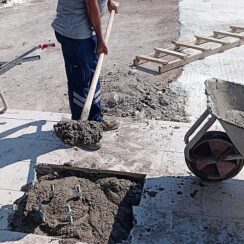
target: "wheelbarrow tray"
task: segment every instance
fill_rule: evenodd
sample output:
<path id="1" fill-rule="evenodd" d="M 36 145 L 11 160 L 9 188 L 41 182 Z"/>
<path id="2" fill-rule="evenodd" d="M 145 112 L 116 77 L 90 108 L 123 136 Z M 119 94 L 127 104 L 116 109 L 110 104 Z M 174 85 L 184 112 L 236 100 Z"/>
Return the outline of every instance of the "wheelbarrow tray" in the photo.
<path id="1" fill-rule="evenodd" d="M 240 115 L 244 115 L 244 85 L 232 82 L 222 80 L 214 79 L 210 79 L 205 82 L 206 91 L 207 99 L 207 106 L 210 113 L 217 118 L 235 146 L 238 150 L 241 155 L 244 156 L 244 119 L 242 123 L 235 123 L 234 118 L 232 122 L 228 116 L 231 111 L 239 111 L 236 113 L 240 113 Z"/>

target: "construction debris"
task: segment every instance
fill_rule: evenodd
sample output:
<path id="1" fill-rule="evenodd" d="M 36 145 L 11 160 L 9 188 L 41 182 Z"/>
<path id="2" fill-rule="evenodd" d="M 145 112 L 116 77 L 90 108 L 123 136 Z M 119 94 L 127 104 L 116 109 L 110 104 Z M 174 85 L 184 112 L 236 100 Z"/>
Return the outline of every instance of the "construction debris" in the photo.
<path id="1" fill-rule="evenodd" d="M 112 244 L 119 243 L 127 238 L 133 225 L 133 221 L 132 206 L 137 206 L 140 200 L 144 181 L 144 178 L 132 180 L 129 180 L 127 176 L 114 177 L 114 173 L 107 177 L 103 177 L 104 173 L 83 173 L 77 169 L 72 168 L 68 171 L 67 167 L 63 167 L 63 173 L 66 177 L 59 172 L 55 174 L 50 174 L 37 178 L 39 179 L 36 183 L 20 200 L 16 201 L 17 207 L 13 217 L 11 225 L 15 231 L 67 238 L 71 238 L 89 243 L 110 243 Z M 50 190 L 50 181 L 55 187 L 55 194 L 51 200 L 47 194 Z M 77 193 L 85 199 L 82 202 L 74 196 L 74 185 Z M 71 176 L 68 175 L 79 175 L 81 177 Z M 80 187 L 82 185 L 82 195 Z M 108 171 L 105 175 L 109 175 Z"/>

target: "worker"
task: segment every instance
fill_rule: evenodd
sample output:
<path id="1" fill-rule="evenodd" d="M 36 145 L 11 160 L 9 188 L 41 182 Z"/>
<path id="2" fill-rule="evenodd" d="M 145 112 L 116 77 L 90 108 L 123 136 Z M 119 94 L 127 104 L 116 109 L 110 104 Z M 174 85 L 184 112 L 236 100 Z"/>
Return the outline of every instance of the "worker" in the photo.
<path id="1" fill-rule="evenodd" d="M 113 9 L 117 14 L 118 10 L 118 3 L 111 0 L 58 0 L 57 13 L 56 17 L 52 24 L 57 40 L 61 44 L 65 67 L 68 83 L 68 88 L 69 102 L 72 116 L 71 120 L 79 120 L 81 117 L 82 111 L 87 98 L 92 79 L 94 74 L 100 53 L 108 54 L 108 49 L 103 36 L 101 22 L 101 16 L 106 12 L 106 7 L 110 13 Z M 98 81 L 88 120 L 91 120 L 101 122 L 104 131 L 114 130 L 118 128 L 118 122 L 114 120 L 105 121 L 102 114 L 101 97 L 100 82 Z"/>

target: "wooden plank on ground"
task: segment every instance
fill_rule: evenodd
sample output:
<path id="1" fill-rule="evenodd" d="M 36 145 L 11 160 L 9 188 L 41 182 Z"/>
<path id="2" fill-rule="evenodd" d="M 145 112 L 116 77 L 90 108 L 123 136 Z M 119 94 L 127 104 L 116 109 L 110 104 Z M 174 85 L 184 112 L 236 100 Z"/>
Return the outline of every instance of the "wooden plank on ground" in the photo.
<path id="1" fill-rule="evenodd" d="M 159 52 L 164 53 L 165 53 L 165 54 L 177 57 L 182 58 L 182 59 L 187 57 L 189 55 L 179 52 L 166 49 L 159 48 L 155 48 L 155 51 L 161 53 Z"/>
<path id="2" fill-rule="evenodd" d="M 244 31 L 244 27 L 242 26 L 230 26 L 231 29 L 235 31 L 238 30 Z"/>
<path id="3" fill-rule="evenodd" d="M 213 31 L 213 32 L 215 36 L 222 35 L 236 38 L 243 39 L 244 39 L 244 36 L 243 36 L 239 34 L 229 32 L 219 31 Z"/>
<path id="4" fill-rule="evenodd" d="M 136 56 L 136 58 L 134 62 L 136 62 L 138 59 L 138 63 L 141 59 L 142 60 L 148 61 L 160 64 L 164 64 L 165 65 L 169 63 L 168 61 L 162 59 L 151 57 L 144 55 L 139 55 L 141 56 Z"/>
<path id="5" fill-rule="evenodd" d="M 38 164 L 35 169 L 37 177 L 37 179 L 39 179 L 44 176 L 56 172 L 60 173 L 62 176 L 62 173 L 69 176 L 71 175 L 73 176 L 77 176 L 81 175 L 89 177 L 94 179 L 96 174 L 98 178 L 112 177 L 123 178 L 127 178 L 131 180 L 138 181 L 140 182 L 145 180 L 146 175 L 144 174 L 126 172 L 101 169 L 82 168 L 73 166 L 62 165 L 44 164 Z"/>
<path id="6" fill-rule="evenodd" d="M 217 39 L 218 38 L 209 37 L 199 36 L 197 35 L 195 36 L 199 42 L 199 40 L 204 40 L 210 42 L 216 43 L 224 45 L 230 43 L 228 41 Z"/>
<path id="7" fill-rule="evenodd" d="M 208 51 L 211 49 L 204 48 L 197 45 L 194 45 L 182 43 L 174 41 L 172 43 L 176 45 L 176 49 L 178 49 L 180 47 L 185 47 L 191 49 L 195 49 L 203 52 Z"/>

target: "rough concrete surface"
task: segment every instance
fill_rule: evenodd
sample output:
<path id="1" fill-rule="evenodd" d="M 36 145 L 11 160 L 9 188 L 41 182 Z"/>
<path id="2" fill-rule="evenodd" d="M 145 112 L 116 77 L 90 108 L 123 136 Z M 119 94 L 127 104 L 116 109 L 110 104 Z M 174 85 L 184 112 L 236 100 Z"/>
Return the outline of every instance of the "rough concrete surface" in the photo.
<path id="1" fill-rule="evenodd" d="M 104 133 L 102 149 L 95 152 L 89 152 L 74 148 L 64 147 L 52 130 L 53 124 L 69 115 L 44 112 L 9 110 L 4 114 L 0 115 L 1 122 L 0 131 L 0 223 L 0 228 L 7 230 L 6 221 L 14 200 L 24 194 L 18 191 L 22 185 L 34 179 L 34 167 L 39 164 L 46 163 L 61 165 L 66 162 L 70 162 L 78 167 L 101 170 L 113 170 L 147 174 L 145 181 L 143 197 L 139 206 L 133 210 L 136 220 L 135 226 L 130 235 L 131 239 L 127 243 L 139 244 L 144 243 L 166 243 L 176 239 L 177 243 L 243 243 L 244 195 L 243 181 L 244 177 L 244 171 L 240 172 L 234 179 L 216 184 L 210 183 L 203 183 L 191 175 L 184 160 L 184 135 L 192 125 L 178 122 L 152 121 L 136 121 L 129 118 L 120 118 L 120 128 L 116 131 Z M 48 243 L 33 236 L 23 233 L 15 239 L 16 233 L 6 237 L 0 229 L 0 240 L 18 240 L 16 243 Z M 46 123 L 39 124 L 44 119 Z M 10 195 L 7 189 L 12 190 Z M 214 126 L 214 130 L 220 129 Z M 216 220 L 216 226 L 212 223 Z M 29 242 L 25 242 L 28 237 Z"/>
<path id="2" fill-rule="evenodd" d="M 148 186 L 153 180 L 156 187 L 145 188 L 143 201 L 134 212 L 137 223 L 131 234 L 131 243 L 169 243 L 173 240 L 177 243 L 207 243 L 211 242 L 228 243 L 243 243 L 243 171 L 234 179 L 227 182 L 216 184 L 209 184 L 205 187 L 191 183 L 190 173 L 184 162 L 184 136 L 190 125 L 176 124 L 153 121 L 137 122 L 123 119 L 123 124 L 118 132 L 112 132 L 104 136 L 103 148 L 96 153 L 86 152 L 76 148 L 65 147 L 54 135 L 52 128 L 55 114 L 48 114 L 48 122 L 44 125 L 40 122 L 46 115 L 28 112 L 11 111 L 1 117 L 1 128 L 0 180 L 2 189 L 19 190 L 20 183 L 32 181 L 35 177 L 34 168 L 36 164 L 44 162 L 61 164 L 68 161 L 83 167 L 146 173 L 150 175 L 146 180 Z M 178 15 L 178 1 L 142 0 L 144 1 L 124 0 L 121 4 L 121 12 L 116 18 L 110 42 L 110 56 L 106 59 L 102 74 L 103 100 L 106 112 L 110 114 L 140 118 L 172 119 L 176 120 L 185 118 L 184 103 L 187 98 L 187 111 L 194 119 L 206 109 L 206 97 L 204 93 L 204 81 L 212 76 L 241 82 L 243 76 L 242 47 L 187 65 L 176 83 L 172 82 L 169 87 L 163 87 L 180 74 L 180 70 L 157 76 L 135 71 L 128 66 L 136 55 L 150 53 L 155 46 L 166 47 L 172 39 L 177 39 L 179 30 Z M 41 51 L 42 60 L 23 64 L 1 76 L 1 85 L 10 108 L 55 111 L 68 111 L 68 104 L 65 73 L 60 48 Z M 29 0 L 24 4 L 8 8 L 0 9 L 0 55 L 2 60 L 8 60 L 44 41 L 55 40 L 50 24 L 55 14 L 55 2 L 35 0 Z M 229 24 L 243 25 L 243 1 L 182 0 L 180 4 L 181 40 L 190 40 L 195 34 L 208 35 L 213 29 L 226 30 Z M 6 214 L 6 201 L 3 202 L 0 210 Z M 175 107 L 176 111 L 168 115 L 164 111 L 167 106 L 166 112 Z M 30 116 L 36 123 L 30 125 Z M 9 197 L 3 190 L 0 194 Z M 87 189 L 95 185 L 88 183 Z M 56 199 L 63 205 L 63 199 Z M 53 206 L 50 211 L 57 211 Z M 16 177 L 7 177 L 12 174 Z"/>
<path id="3" fill-rule="evenodd" d="M 184 90 L 187 96 L 185 112 L 190 115 L 190 120 L 194 121 L 198 117 L 206 110 L 206 97 L 204 92 L 205 88 L 204 84 L 205 80 L 215 77 L 215 78 L 242 83 L 243 85 L 244 69 L 244 64 L 243 60 L 244 50 L 244 46 L 241 46 L 216 55 L 210 56 L 205 59 L 194 62 L 185 66 L 182 74 L 175 83 L 172 83 L 171 89 L 174 90 L 174 88 Z M 227 31 L 231 25 L 244 26 L 244 0 L 224 0 L 184 0 L 179 2 L 180 24 L 181 22 L 180 39 L 182 41 L 188 41 L 193 39 L 195 35 L 202 35 L 206 36 L 211 35 L 213 30 L 218 30 Z"/>
<path id="4" fill-rule="evenodd" d="M 131 230 L 133 221 L 132 206 L 137 206 L 140 201 L 143 184 L 134 182 L 126 179 L 120 179 L 111 177 L 94 180 L 86 178 L 78 178 L 74 176 L 68 177 L 63 177 L 58 174 L 52 175 L 46 175 L 39 179 L 29 191 L 23 197 L 16 201 L 18 209 L 12 217 L 11 224 L 14 230 L 27 233 L 33 233 L 43 235 L 49 235 L 64 238 L 68 238 L 70 243 L 71 239 L 79 240 L 93 244 L 94 243 L 118 243 L 127 238 Z M 69 223 L 66 207 L 69 203 L 72 213 L 73 223 Z M 40 212 L 40 204 L 42 204 L 45 221 L 43 222 Z M 76 186 L 80 186 L 81 192 L 81 196 L 77 192 Z"/>
<path id="5" fill-rule="evenodd" d="M 231 110 L 226 112 L 226 116 L 225 119 L 229 122 L 233 124 L 242 128 L 244 128 L 244 111 L 235 110 Z"/>
<path id="6" fill-rule="evenodd" d="M 10 231 L 2 230 L 0 230 L 0 241 L 1 243 L 10 244 L 16 244 L 14 243 L 23 244 L 34 244 L 32 243 L 39 244 L 49 243 L 56 244 L 61 244 L 59 239 L 51 237 L 37 235 L 22 233 Z M 87 243 L 76 242 L 76 244 L 85 244 Z"/>
<path id="7" fill-rule="evenodd" d="M 179 32 L 178 11 L 178 0 L 155 1 L 147 0 L 143 1 L 129 0 L 120 1 L 120 13 L 116 16 L 109 45 L 109 55 L 106 59 L 103 67 L 102 76 L 103 101 L 106 113 L 118 116 L 134 116 L 138 113 L 142 117 L 171 120 L 185 118 L 184 107 L 184 99 L 178 102 L 176 94 L 168 89 L 164 93 L 164 87 L 169 82 L 175 79 L 180 74 L 180 70 L 173 71 L 164 76 L 154 75 L 142 72 L 137 72 L 129 67 L 136 55 L 150 53 L 156 46 L 165 47 L 173 40 L 177 40 Z M 65 71 L 59 44 L 58 47 L 35 53 L 41 54 L 42 60 L 23 64 L 13 69 L 1 77 L 1 87 L 10 108 L 60 112 L 69 112 Z M 9 60 L 42 42 L 55 41 L 54 33 L 51 27 L 51 23 L 55 15 L 56 1 L 38 0 L 29 0 L 24 3 L 8 8 L 0 9 L 0 24 L 1 28 L 0 45 L 0 55 L 2 60 Z M 106 25 L 108 14 L 104 17 L 104 25 Z M 8 42 L 5 41 L 8 36 Z"/>
<path id="8" fill-rule="evenodd" d="M 2 7 L 9 7 L 10 5 L 24 3 L 22 2 L 27 2 L 24 0 L 0 0 L 0 4 L 2 4 Z"/>
<path id="9" fill-rule="evenodd" d="M 207 99 L 208 106 L 217 117 L 230 123 L 242 128 L 244 127 L 244 103 L 242 98 L 244 90 L 244 85 L 236 83 L 213 78 L 205 82 Z"/>
<path id="10" fill-rule="evenodd" d="M 70 145 L 71 146 L 83 147 L 87 145 L 90 145 L 98 143 L 102 138 L 103 128 L 101 124 L 101 123 L 93 121 L 73 121 L 69 120 L 71 121 L 61 121 L 54 125 L 54 131 L 59 139 L 66 144 Z"/>

